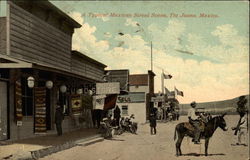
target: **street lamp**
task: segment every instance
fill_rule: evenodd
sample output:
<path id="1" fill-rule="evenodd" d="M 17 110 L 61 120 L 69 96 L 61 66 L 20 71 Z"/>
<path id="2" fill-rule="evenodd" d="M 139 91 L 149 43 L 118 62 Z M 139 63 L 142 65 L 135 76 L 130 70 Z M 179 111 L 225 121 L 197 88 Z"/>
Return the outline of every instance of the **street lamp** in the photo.
<path id="1" fill-rule="evenodd" d="M 29 88 L 33 88 L 35 83 L 34 81 L 36 80 L 31 76 L 27 78 L 27 84 Z"/>
<path id="2" fill-rule="evenodd" d="M 63 84 L 60 88 L 60 90 L 63 94 L 64 93 L 67 91 L 67 87 L 64 85 Z"/>
<path id="3" fill-rule="evenodd" d="M 46 86 L 49 90 L 50 89 L 53 87 L 53 82 L 49 80 L 50 81 L 46 81 Z"/>

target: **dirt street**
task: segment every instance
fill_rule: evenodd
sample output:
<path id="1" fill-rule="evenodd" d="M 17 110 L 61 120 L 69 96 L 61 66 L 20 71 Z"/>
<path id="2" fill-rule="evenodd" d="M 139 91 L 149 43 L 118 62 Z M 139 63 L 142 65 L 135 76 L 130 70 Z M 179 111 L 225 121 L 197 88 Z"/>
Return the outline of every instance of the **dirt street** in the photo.
<path id="1" fill-rule="evenodd" d="M 182 151 L 184 155 L 179 157 L 175 157 L 175 152 L 174 129 L 176 124 L 187 119 L 186 115 L 182 117 L 179 122 L 159 123 L 157 125 L 157 135 L 150 135 L 149 130 L 149 124 L 141 125 L 139 126 L 138 135 L 134 135 L 127 133 L 119 136 L 115 136 L 113 140 L 105 140 L 101 142 L 84 147 L 83 146 L 79 146 L 42 158 L 44 160 L 83 160 L 81 159 L 90 160 L 167 160 L 176 160 L 174 159 L 183 160 L 202 160 L 200 159 L 209 160 L 249 160 L 249 146 L 239 146 L 235 145 L 236 141 L 236 136 L 233 136 L 233 132 L 230 128 L 238 122 L 238 116 L 225 115 L 225 119 L 230 130 L 225 132 L 218 128 L 215 132 L 213 136 L 210 141 L 208 151 L 209 156 L 205 157 L 204 154 L 204 140 L 201 141 L 202 145 L 196 145 L 191 142 L 191 138 L 184 138 L 182 145 Z"/>

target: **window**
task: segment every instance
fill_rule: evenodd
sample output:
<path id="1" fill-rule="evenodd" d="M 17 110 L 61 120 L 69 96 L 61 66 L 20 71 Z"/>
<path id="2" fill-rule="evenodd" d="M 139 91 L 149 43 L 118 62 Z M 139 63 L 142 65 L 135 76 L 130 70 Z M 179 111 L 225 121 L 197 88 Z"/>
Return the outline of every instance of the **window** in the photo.
<path id="1" fill-rule="evenodd" d="M 21 82 L 22 92 L 22 112 L 23 116 L 32 116 L 33 114 L 33 89 L 28 87 L 27 83 L 27 79 L 26 78 L 22 78 Z"/>
<path id="2" fill-rule="evenodd" d="M 128 106 L 127 105 L 125 106 L 126 105 L 122 106 L 122 115 L 128 115 Z"/>

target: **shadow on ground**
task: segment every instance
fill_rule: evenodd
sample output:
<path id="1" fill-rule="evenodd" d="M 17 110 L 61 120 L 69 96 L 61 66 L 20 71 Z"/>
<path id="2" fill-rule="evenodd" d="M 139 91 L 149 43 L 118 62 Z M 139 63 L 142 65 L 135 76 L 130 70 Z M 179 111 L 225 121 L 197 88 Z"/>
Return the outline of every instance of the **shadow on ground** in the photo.
<path id="1" fill-rule="evenodd" d="M 196 157 L 201 156 L 205 156 L 205 154 L 189 153 L 187 154 L 182 154 L 182 156 L 198 156 Z M 223 153 L 218 153 L 214 154 L 208 154 L 208 156 L 225 156 L 225 154 Z"/>

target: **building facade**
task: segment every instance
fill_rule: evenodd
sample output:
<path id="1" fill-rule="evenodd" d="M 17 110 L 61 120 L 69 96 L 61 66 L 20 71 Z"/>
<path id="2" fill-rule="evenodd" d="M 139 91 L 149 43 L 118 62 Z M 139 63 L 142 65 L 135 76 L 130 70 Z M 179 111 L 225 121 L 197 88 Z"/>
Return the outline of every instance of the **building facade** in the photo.
<path id="1" fill-rule="evenodd" d="M 45 1 L 8 1 L 6 5 L 6 17 L 0 17 L 0 75 L 0 114 L 0 140 L 5 140 L 9 139 L 13 140 L 27 138 L 55 132 L 54 118 L 56 103 L 59 102 L 64 111 L 65 117 L 63 123 L 63 131 L 67 132 L 77 128 L 73 115 L 80 110 L 82 106 L 76 106 L 80 108 L 73 108 L 74 105 L 72 99 L 80 94 L 79 89 L 86 93 L 90 88 L 95 93 L 95 83 L 102 81 L 105 65 L 77 51 L 72 51 L 72 36 L 75 28 L 79 28 L 82 26 L 49 2 Z"/>
<path id="2" fill-rule="evenodd" d="M 136 121 L 140 123 L 145 123 L 148 118 L 149 110 L 152 105 L 154 105 L 150 103 L 151 98 L 154 94 L 154 78 L 155 74 L 151 71 L 147 71 L 149 72 L 146 74 L 133 74 L 129 75 L 129 91 L 128 95 L 122 95 L 118 96 L 117 103 L 122 112 L 122 116 L 128 116 L 132 114 L 136 115 L 135 116 Z"/>

